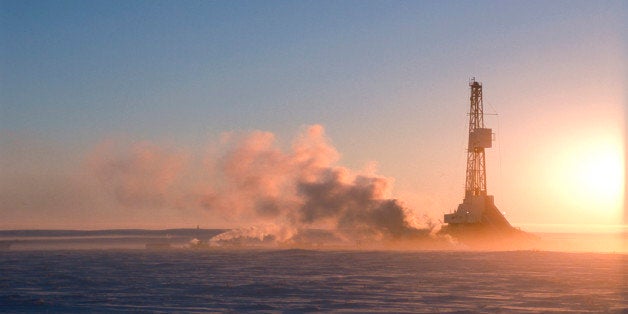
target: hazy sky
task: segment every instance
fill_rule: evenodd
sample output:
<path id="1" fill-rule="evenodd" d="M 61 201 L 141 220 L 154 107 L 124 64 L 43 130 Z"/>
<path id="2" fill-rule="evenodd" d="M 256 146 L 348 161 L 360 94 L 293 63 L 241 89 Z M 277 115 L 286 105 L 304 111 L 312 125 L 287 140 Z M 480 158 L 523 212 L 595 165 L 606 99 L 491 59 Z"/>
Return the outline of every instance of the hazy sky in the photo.
<path id="1" fill-rule="evenodd" d="M 391 194 L 416 213 L 439 219 L 458 205 L 464 194 L 469 79 L 473 76 L 483 83 L 485 111 L 500 114 L 487 116 L 484 122 L 496 132 L 494 147 L 487 154 L 488 190 L 512 224 L 539 230 L 554 224 L 578 225 L 581 230 L 621 223 L 623 204 L 628 36 L 628 2 L 622 1 L 112 1 L 19 1 L 0 1 L 0 228 L 90 228 L 146 227 L 150 228 L 234 226 L 253 222 L 180 206 L 137 206 L 115 200 L 106 178 L 93 173 L 92 160 L 104 156 L 103 147 L 142 147 L 139 152 L 177 152 L 159 155 L 164 164 L 203 164 L 230 132 L 241 134 L 258 130 L 272 132 L 285 150 L 306 125 L 320 124 L 340 156 L 337 164 L 359 172 L 375 173 L 395 180 Z M 154 188 L 168 194 L 171 185 L 152 185 L 140 180 L 131 182 L 140 191 Z M 188 170 L 176 189 L 190 182 Z M 171 173 L 159 173 L 169 183 Z"/>

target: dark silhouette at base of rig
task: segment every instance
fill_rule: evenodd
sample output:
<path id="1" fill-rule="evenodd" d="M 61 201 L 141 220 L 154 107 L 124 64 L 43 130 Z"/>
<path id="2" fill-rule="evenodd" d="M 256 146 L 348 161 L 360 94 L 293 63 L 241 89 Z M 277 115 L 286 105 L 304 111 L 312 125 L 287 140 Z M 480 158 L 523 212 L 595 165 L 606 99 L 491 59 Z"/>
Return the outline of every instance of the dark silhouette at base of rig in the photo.
<path id="1" fill-rule="evenodd" d="M 482 94 L 482 85 L 473 78 L 469 85 L 471 89 L 470 101 L 468 142 L 465 193 L 464 200 L 453 213 L 445 214 L 444 218 L 445 226 L 441 229 L 441 233 L 448 234 L 463 242 L 472 242 L 476 240 L 489 240 L 493 242 L 503 239 L 527 234 L 513 227 L 495 205 L 493 196 L 487 194 L 485 158 L 485 149 L 492 147 L 493 134 L 492 129 L 484 127 L 484 118 Z"/>

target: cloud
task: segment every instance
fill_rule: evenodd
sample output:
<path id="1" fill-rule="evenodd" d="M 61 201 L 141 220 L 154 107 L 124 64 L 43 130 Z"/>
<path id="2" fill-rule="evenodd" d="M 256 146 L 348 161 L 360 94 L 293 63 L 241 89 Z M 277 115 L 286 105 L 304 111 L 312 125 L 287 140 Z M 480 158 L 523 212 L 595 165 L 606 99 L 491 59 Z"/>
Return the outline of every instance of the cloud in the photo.
<path id="1" fill-rule="evenodd" d="M 309 228 L 327 228 L 346 239 L 396 239 L 425 234 L 425 230 L 418 229 L 410 224 L 415 220 L 397 200 L 385 198 L 392 186 L 392 179 L 374 174 L 355 173 L 349 169 L 336 165 L 340 156 L 327 137 L 323 126 L 313 125 L 301 129 L 289 149 L 280 149 L 274 133 L 259 131 L 247 133 L 224 133 L 217 147 L 212 148 L 213 155 L 194 158 L 184 151 L 160 147 L 152 143 L 142 142 L 122 148 L 111 142 L 105 142 L 94 149 L 89 162 L 90 168 L 105 188 L 121 205 L 133 208 L 183 207 L 210 212 L 244 225 L 255 226 L 221 236 L 221 241 L 231 237 L 235 239 L 249 233 L 260 239 L 260 234 L 273 234 L 273 240 L 287 241 L 301 230 Z"/>
<path id="2" fill-rule="evenodd" d="M 92 172 L 107 190 L 114 195 L 117 201 L 124 206 L 144 208 L 169 206 L 178 201 L 179 195 L 176 185 L 186 171 L 188 164 L 188 154 L 170 149 L 164 148 L 148 142 L 140 142 L 127 147 L 120 147 L 111 141 L 105 141 L 96 147 L 90 155 L 88 164 Z"/>

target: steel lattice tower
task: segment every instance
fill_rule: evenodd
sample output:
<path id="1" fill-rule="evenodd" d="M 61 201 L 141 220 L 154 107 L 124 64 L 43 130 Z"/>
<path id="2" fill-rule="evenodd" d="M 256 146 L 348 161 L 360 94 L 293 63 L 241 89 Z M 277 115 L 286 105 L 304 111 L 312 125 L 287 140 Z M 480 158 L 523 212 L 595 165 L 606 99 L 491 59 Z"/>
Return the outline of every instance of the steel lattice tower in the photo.
<path id="1" fill-rule="evenodd" d="M 469 117 L 469 145 L 467 151 L 467 164 L 465 190 L 465 197 L 481 195 L 487 195 L 486 186 L 485 146 L 479 144 L 474 138 L 474 134 L 479 134 L 484 128 L 482 90 L 482 85 L 473 78 L 469 85 L 471 88 Z"/>
<path id="2" fill-rule="evenodd" d="M 513 229 L 494 203 L 494 197 L 487 194 L 486 182 L 485 149 L 492 147 L 492 130 L 484 126 L 483 112 L 482 85 L 473 78 L 469 84 L 471 91 L 470 100 L 469 123 L 465 193 L 463 201 L 453 213 L 444 215 L 444 222 L 452 226 L 464 226 L 474 225 L 493 230 L 510 231 Z"/>

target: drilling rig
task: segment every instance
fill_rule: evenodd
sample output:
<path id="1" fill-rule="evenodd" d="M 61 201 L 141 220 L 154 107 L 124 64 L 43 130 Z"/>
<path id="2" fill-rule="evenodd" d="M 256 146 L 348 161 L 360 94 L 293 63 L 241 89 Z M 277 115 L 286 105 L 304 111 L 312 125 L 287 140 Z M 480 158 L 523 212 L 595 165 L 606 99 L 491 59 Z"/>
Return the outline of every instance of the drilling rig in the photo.
<path id="1" fill-rule="evenodd" d="M 485 150 L 492 147 L 493 136 L 492 129 L 485 128 L 482 95 L 482 85 L 473 78 L 470 82 L 470 102 L 466 175 L 464 199 L 454 212 L 444 215 L 444 221 L 447 225 L 445 230 L 454 233 L 459 233 L 465 230 L 477 230 L 485 232 L 497 232 L 501 233 L 515 230 L 495 205 L 493 196 L 487 194 L 485 155 Z"/>

